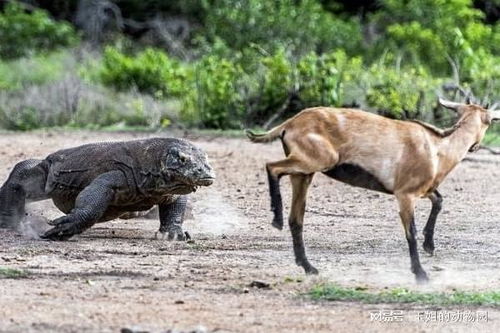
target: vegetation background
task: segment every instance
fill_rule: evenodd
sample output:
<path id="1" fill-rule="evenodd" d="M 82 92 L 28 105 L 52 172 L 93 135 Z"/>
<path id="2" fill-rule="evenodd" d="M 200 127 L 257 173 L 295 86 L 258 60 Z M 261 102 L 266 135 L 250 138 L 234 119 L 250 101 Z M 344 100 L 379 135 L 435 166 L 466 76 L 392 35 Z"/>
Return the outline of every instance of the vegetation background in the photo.
<path id="1" fill-rule="evenodd" d="M 394 118 L 417 118 L 444 126 L 450 123 L 452 115 L 436 106 L 437 95 L 463 101 L 469 94 L 479 103 L 500 106 L 500 0 L 286 0 L 276 1 L 254 0 L 43 0 L 10 1 L 0 1 L 0 127 L 11 130 L 27 130 L 54 126 L 94 128 L 162 128 L 170 126 L 216 129 L 240 129 L 246 127 L 268 127 L 306 107 L 322 105 L 333 106 L 354 106 Z M 499 136 L 489 135 L 490 142 Z M 500 133 L 498 126 L 491 133 Z"/>

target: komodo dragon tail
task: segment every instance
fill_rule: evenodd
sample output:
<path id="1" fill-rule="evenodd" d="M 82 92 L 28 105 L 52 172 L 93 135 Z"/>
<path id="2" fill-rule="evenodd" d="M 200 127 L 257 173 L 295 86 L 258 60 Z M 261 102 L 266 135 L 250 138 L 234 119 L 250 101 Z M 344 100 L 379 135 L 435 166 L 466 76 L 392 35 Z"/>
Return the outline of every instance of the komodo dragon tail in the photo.
<path id="1" fill-rule="evenodd" d="M 264 133 L 255 133 L 252 131 L 248 129 L 244 130 L 247 136 L 252 142 L 257 143 L 266 143 L 271 142 L 282 136 L 283 132 L 284 132 L 284 128 L 288 121 L 286 121 L 281 124 Z"/>

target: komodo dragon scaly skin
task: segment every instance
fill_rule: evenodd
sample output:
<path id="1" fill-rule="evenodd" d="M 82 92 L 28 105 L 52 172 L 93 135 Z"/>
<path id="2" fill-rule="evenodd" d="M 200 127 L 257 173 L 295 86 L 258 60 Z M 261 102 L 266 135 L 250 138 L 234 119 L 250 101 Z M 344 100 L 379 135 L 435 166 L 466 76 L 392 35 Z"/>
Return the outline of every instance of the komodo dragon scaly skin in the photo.
<path id="1" fill-rule="evenodd" d="M 66 240 L 76 234 L 81 233 L 96 223 L 112 220 L 130 212 L 147 210 L 155 205 L 159 205 L 160 225 L 159 232 L 170 239 L 185 240 L 182 225 L 188 194 L 195 191 L 198 186 L 208 186 L 212 184 L 215 176 L 204 152 L 186 140 L 170 138 L 153 138 L 123 142 L 95 143 L 58 151 L 41 160 L 29 159 L 17 164 L 0 190 L 0 227 L 16 228 L 25 213 L 25 202 L 51 199 L 58 208 L 67 215 L 58 218 L 49 223 L 55 227 L 42 234 L 42 238 L 53 240 Z"/>

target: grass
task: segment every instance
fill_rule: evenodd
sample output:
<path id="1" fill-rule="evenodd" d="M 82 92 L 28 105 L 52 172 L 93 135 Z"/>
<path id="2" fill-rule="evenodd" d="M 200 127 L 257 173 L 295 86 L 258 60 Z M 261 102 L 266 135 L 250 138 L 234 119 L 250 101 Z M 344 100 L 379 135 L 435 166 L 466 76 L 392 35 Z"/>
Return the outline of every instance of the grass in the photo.
<path id="1" fill-rule="evenodd" d="M 202 135 L 211 136 L 220 136 L 230 138 L 244 138 L 246 137 L 244 129 L 224 129 L 226 130 L 218 129 L 200 129 L 192 128 L 194 129 L 189 129 L 189 133 Z"/>
<path id="2" fill-rule="evenodd" d="M 23 89 L 27 85 L 41 85 L 59 78 L 63 75 L 69 62 L 75 62 L 70 50 L 64 51 L 59 51 L 47 54 L 41 54 L 33 56 L 22 57 L 22 58 L 8 61 L 0 60 L 0 89 L 17 90 Z"/>
<path id="3" fill-rule="evenodd" d="M 26 271 L 12 268 L 0 267 L 0 279 L 3 278 L 8 278 L 12 279 L 21 278 L 27 277 L 28 273 Z"/>
<path id="4" fill-rule="evenodd" d="M 424 293 L 411 291 L 404 288 L 397 288 L 376 292 L 369 291 L 362 287 L 347 288 L 339 286 L 335 284 L 321 284 L 313 287 L 308 294 L 313 300 L 338 301 L 359 301 L 363 303 L 411 303 L 446 306 L 453 305 L 468 305 L 500 307 L 500 291 L 476 292 L 455 290 L 449 293 L 436 293 L 432 292 Z"/>
<path id="5" fill-rule="evenodd" d="M 145 126 L 131 126 L 125 125 L 118 124 L 114 125 L 105 126 L 93 125 L 89 125 L 85 127 L 69 126 L 58 126 L 42 127 L 26 131 L 5 129 L 0 128 L 0 134 L 30 133 L 60 132 L 105 132 L 103 133 L 112 132 L 124 132 L 147 133 L 156 133 L 164 131 L 168 131 L 170 129 L 163 129 L 153 128 Z"/>

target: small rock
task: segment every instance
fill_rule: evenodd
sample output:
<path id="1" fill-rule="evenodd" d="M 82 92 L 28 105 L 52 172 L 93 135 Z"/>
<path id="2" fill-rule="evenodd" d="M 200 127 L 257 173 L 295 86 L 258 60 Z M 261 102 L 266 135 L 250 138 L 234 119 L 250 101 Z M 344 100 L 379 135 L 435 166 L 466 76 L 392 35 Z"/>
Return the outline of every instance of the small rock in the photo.
<path id="1" fill-rule="evenodd" d="M 122 328 L 120 332 L 123 333 L 149 333 L 149 331 L 141 328 L 139 327 L 134 327 L 130 328 Z"/>
<path id="2" fill-rule="evenodd" d="M 177 300 L 173 303 L 176 304 L 184 304 L 186 303 L 182 300 Z"/>
<path id="3" fill-rule="evenodd" d="M 271 289 L 270 284 L 266 282 L 255 280 L 250 283 L 249 286 L 250 287 L 261 289 Z"/>

